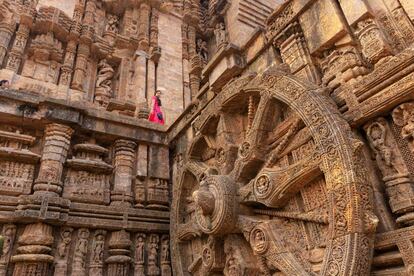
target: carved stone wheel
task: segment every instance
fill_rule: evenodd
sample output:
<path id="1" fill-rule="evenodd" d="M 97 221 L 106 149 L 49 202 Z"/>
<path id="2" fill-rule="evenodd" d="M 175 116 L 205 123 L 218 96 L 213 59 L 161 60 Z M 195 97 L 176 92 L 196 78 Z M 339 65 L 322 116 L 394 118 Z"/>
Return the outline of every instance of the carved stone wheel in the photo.
<path id="1" fill-rule="evenodd" d="M 227 85 L 207 107 L 194 124 L 197 133 L 191 144 L 178 182 L 174 188 L 171 229 L 173 243 L 172 247 L 175 275 L 368 275 L 377 220 L 372 211 L 372 192 L 365 172 L 360 141 L 354 138 L 348 125 L 340 116 L 332 102 L 323 94 L 323 90 L 298 80 L 279 67 L 270 69 L 262 75 L 243 77 Z"/>

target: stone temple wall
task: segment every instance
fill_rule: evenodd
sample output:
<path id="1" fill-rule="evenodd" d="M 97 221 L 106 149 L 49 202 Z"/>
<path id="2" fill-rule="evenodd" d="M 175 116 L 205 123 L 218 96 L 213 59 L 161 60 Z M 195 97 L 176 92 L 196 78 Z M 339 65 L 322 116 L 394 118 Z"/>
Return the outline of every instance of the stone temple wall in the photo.
<path id="1" fill-rule="evenodd" d="M 10 87 L 0 88 L 0 232 L 4 239 L 3 252 L 0 256 L 0 275 L 71 275 L 136 276 L 203 275 L 412 275 L 414 271 L 414 183 L 413 115 L 414 104 L 414 4 L 409 0 L 128 0 L 0 0 L 0 79 L 10 80 Z M 158 88 L 163 90 L 162 100 L 166 126 L 148 122 L 150 98 Z"/>

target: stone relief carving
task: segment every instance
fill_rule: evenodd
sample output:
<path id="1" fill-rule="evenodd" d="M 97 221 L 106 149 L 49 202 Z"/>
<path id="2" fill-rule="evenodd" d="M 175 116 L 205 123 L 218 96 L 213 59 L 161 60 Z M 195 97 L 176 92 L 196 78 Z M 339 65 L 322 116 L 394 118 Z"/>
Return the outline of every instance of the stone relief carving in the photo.
<path id="1" fill-rule="evenodd" d="M 203 62 L 203 64 L 207 64 L 208 60 L 208 54 L 207 43 L 201 39 L 198 39 L 197 42 L 197 52 L 199 56 Z"/>
<path id="2" fill-rule="evenodd" d="M 214 32 L 216 41 L 216 45 L 217 49 L 218 49 L 226 45 L 228 41 L 227 38 L 227 33 L 226 29 L 225 24 L 221 22 L 216 25 Z"/>
<path id="3" fill-rule="evenodd" d="M 103 274 L 104 261 L 105 239 L 106 231 L 102 230 L 96 230 L 94 234 L 94 236 L 91 251 L 89 269 L 89 275 L 94 276 L 102 276 Z"/>
<path id="4" fill-rule="evenodd" d="M 78 230 L 77 240 L 73 257 L 72 267 L 72 271 L 78 275 L 86 275 L 86 260 L 88 249 L 88 240 L 90 233 L 88 229 L 83 228 Z"/>
<path id="5" fill-rule="evenodd" d="M 95 87 L 95 96 L 94 101 L 100 105 L 101 106 L 105 107 L 109 104 L 109 100 L 112 96 L 112 79 L 114 75 L 114 69 L 108 64 L 106 59 L 103 59 L 99 62 L 98 67 L 98 73 Z"/>
<path id="6" fill-rule="evenodd" d="M 159 275 L 160 275 L 160 270 L 158 261 L 159 237 L 159 236 L 155 234 L 151 234 L 149 237 L 148 244 L 148 275 L 154 276 Z"/>
<path id="7" fill-rule="evenodd" d="M 109 32 L 117 33 L 118 31 L 119 18 L 115 15 L 110 15 L 112 14 L 108 15 L 107 23 L 106 27 L 106 31 Z"/>
<path id="8" fill-rule="evenodd" d="M 248 96 L 230 84 L 205 111 L 200 125 L 210 129 L 201 129 L 189 148 L 187 164 L 179 182 L 187 188 L 175 187 L 173 198 L 173 226 L 173 234 L 181 239 L 175 244 L 176 268 L 183 269 L 187 268 L 194 274 L 205 274 L 217 271 L 230 275 L 255 275 L 260 272 L 271 276 L 276 268 L 286 275 L 312 275 L 318 273 L 328 276 L 332 266 L 345 261 L 350 251 L 342 250 L 340 255 L 330 255 L 329 241 L 321 245 L 319 239 L 315 240 L 319 227 L 329 223 L 332 232 L 353 236 L 352 231 L 348 232 L 349 218 L 345 217 L 347 191 L 342 185 L 348 170 L 337 160 L 321 171 L 318 164 L 323 159 L 338 158 L 338 150 L 323 155 L 313 147 L 306 146 L 304 140 L 293 146 L 297 134 L 302 127 L 292 112 L 281 115 L 281 104 L 276 104 L 279 95 L 287 95 L 294 104 L 288 107 L 304 110 L 301 117 L 303 125 L 311 124 L 314 131 L 310 134 L 320 147 L 326 147 L 328 143 L 335 143 L 333 136 L 340 134 L 339 129 L 331 129 L 324 116 L 328 109 L 314 110 L 322 101 L 313 93 L 300 94 L 307 88 L 296 83 L 283 71 L 269 69 L 266 73 L 247 81 L 242 89 L 258 92 L 253 95 L 258 101 L 249 101 Z M 297 205 L 295 194 L 305 187 L 306 183 L 311 186 L 320 184 L 312 182 L 325 173 L 325 192 L 321 194 L 321 201 L 336 214 L 331 222 L 320 208 L 307 212 Z M 366 240 L 372 239 L 377 220 L 373 213 L 369 187 L 358 184 L 354 195 L 365 202 L 366 213 L 360 217 L 364 223 Z M 221 167 L 211 167 L 217 155 L 205 155 L 209 150 L 221 148 L 229 141 L 239 144 L 238 156 L 229 163 L 230 170 L 223 171 Z M 270 208 L 281 208 L 286 212 L 266 214 L 279 217 L 279 220 L 259 218 L 244 212 L 243 207 L 259 214 L 266 211 L 253 208 L 259 202 Z M 250 249 L 242 250 L 239 241 L 222 252 L 215 244 L 221 244 L 218 239 L 228 243 L 236 232 L 243 233 L 237 237 L 249 243 Z M 282 144 L 272 163 L 282 165 L 267 167 L 265 162 L 273 152 L 263 145 L 263 141 L 270 145 Z M 212 129 L 211 126 L 226 126 L 216 122 L 234 119 L 236 111 L 244 123 L 237 126 L 231 125 L 224 129 Z M 354 164 L 362 164 L 360 152 L 355 141 L 351 139 L 348 150 L 352 152 Z M 366 252 L 373 250 L 362 241 L 352 245 Z M 297 234 L 303 221 L 308 221 L 305 228 L 312 226 L 307 233 Z M 193 262 L 186 260 L 186 253 L 201 257 L 201 266 L 196 258 Z M 187 242 L 200 245 L 190 250 L 180 251 Z M 343 240 L 328 235 L 327 239 L 334 243 L 345 244 Z M 279 162 L 290 150 L 292 155 L 285 164 Z M 369 270 L 369 263 L 364 261 L 358 269 Z M 209 237 L 207 241 L 199 238 L 200 231 Z M 357 176 L 361 184 L 367 182 L 362 174 Z M 246 110 L 255 110 L 251 120 Z M 200 147 L 203 138 L 211 143 Z M 316 256 L 324 255 L 326 261 L 321 265 L 321 258 Z M 234 108 L 244 102 L 245 108 Z M 250 257 L 239 255 L 249 251 Z M 305 194 L 301 194 L 302 200 L 308 200 Z M 211 116 L 220 110 L 219 117 Z M 291 220 L 281 223 L 285 217 Z M 335 199 L 329 200 L 330 192 Z M 254 106 L 247 108 L 249 102 Z M 195 230 L 190 231 L 190 224 Z"/>

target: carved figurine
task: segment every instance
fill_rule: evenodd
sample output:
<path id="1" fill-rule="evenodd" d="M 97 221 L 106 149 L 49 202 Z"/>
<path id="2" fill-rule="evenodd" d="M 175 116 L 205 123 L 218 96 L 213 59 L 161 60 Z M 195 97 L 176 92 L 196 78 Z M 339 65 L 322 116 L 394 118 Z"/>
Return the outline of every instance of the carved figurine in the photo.
<path id="1" fill-rule="evenodd" d="M 223 24 L 222 22 L 217 24 L 215 29 L 214 32 L 216 40 L 216 43 L 217 49 L 223 47 L 221 46 L 225 46 L 227 43 L 227 32 L 224 23 Z"/>
<path id="2" fill-rule="evenodd" d="M 85 260 L 87 252 L 88 244 L 89 231 L 86 229 L 80 229 L 78 235 L 78 239 L 74 253 L 73 258 L 73 268 L 74 272 L 79 273 L 76 275 L 84 275 L 85 273 Z"/>
<path id="3" fill-rule="evenodd" d="M 201 39 L 198 39 L 197 42 L 197 52 L 204 64 L 206 64 L 208 61 L 208 54 L 207 43 Z"/>
<path id="4" fill-rule="evenodd" d="M 157 235 L 151 235 L 150 238 L 149 246 L 148 251 L 148 275 L 151 276 L 155 276 L 160 274 L 160 270 L 157 264 L 158 254 L 158 243 L 159 239 Z"/>
<path id="5" fill-rule="evenodd" d="M 136 246 L 135 257 L 135 261 L 140 264 L 142 263 L 143 265 L 144 261 L 144 257 L 145 243 L 145 235 L 143 234 L 138 234 L 137 237 Z"/>
<path id="6" fill-rule="evenodd" d="M 374 148 L 378 153 L 381 157 L 381 158 L 387 166 L 391 166 L 393 165 L 392 157 L 393 159 L 391 148 L 387 145 L 386 144 L 386 136 L 387 134 L 385 126 L 377 122 L 375 122 L 368 127 L 367 132 L 368 138 Z"/>
<path id="7" fill-rule="evenodd" d="M 99 62 L 98 67 L 98 72 L 96 84 L 95 101 L 99 103 L 100 105 L 105 106 L 109 101 L 109 100 L 112 95 L 112 79 L 114 75 L 114 69 L 108 64 L 106 59 L 103 59 Z"/>
<path id="8" fill-rule="evenodd" d="M 100 234 L 97 234 L 96 238 L 92 251 L 93 256 L 92 258 L 93 262 L 100 264 L 104 263 L 103 262 L 104 247 L 105 239 L 103 233 L 98 233 Z"/>
<path id="9" fill-rule="evenodd" d="M 68 248 L 70 244 L 72 239 L 71 237 L 73 229 L 71 228 L 64 228 L 61 232 L 61 242 L 59 245 L 57 249 L 59 258 L 64 259 L 66 256 L 68 252 Z"/>
<path id="10" fill-rule="evenodd" d="M 119 20 L 117 16 L 115 15 L 109 15 L 106 27 L 106 31 L 116 33 L 118 32 L 118 26 Z"/>

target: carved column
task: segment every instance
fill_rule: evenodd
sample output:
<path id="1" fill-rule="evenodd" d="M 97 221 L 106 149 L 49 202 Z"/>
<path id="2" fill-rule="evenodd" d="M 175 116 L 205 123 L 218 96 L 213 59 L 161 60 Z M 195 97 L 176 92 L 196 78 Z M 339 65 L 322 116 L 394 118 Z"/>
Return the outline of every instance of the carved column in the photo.
<path id="1" fill-rule="evenodd" d="M 319 85 L 320 81 L 320 77 L 314 65 L 307 46 L 300 24 L 296 22 L 292 22 L 275 40 L 276 47 L 280 48 L 280 53 L 284 63 L 286 63 L 290 68 L 292 73 L 308 80 Z"/>
<path id="2" fill-rule="evenodd" d="M 147 120 L 149 115 L 148 108 L 148 104 L 146 99 L 147 79 L 146 80 L 147 72 L 147 61 L 148 55 L 143 51 L 137 51 L 135 54 L 135 65 L 134 80 L 134 84 L 136 99 L 137 106 L 139 107 L 137 110 L 137 116 L 140 117 L 140 112 L 145 113 L 142 114 L 142 118 Z"/>
<path id="3" fill-rule="evenodd" d="M 55 268 L 54 275 L 57 276 L 65 276 L 67 275 L 67 271 L 69 255 L 70 245 L 72 241 L 72 238 L 73 228 L 67 227 L 63 227 L 60 232 L 60 240 L 57 246 L 56 254 L 55 255 Z"/>
<path id="4" fill-rule="evenodd" d="M 94 236 L 92 246 L 92 250 L 90 255 L 89 270 L 89 276 L 102 276 L 103 274 L 104 258 L 104 253 L 105 241 L 106 231 L 102 230 L 96 230 L 94 234 Z"/>
<path id="5" fill-rule="evenodd" d="M 146 185 L 148 173 L 148 145 L 143 144 L 139 144 L 138 146 L 137 165 L 137 169 L 135 183 L 135 195 L 136 207 L 143 207 L 147 204 L 146 197 Z"/>
<path id="6" fill-rule="evenodd" d="M 7 270 L 10 260 L 15 239 L 16 231 L 16 226 L 12 224 L 7 224 L 3 226 L 2 237 L 3 235 L 4 239 L 2 254 L 0 258 L 0 276 L 6 276 Z"/>
<path id="7" fill-rule="evenodd" d="M 15 24 L 9 24 L 5 22 L 2 22 L 0 25 L 0 65 L 2 65 L 12 36 L 13 32 L 15 28 Z"/>
<path id="8" fill-rule="evenodd" d="M 159 247 L 158 242 L 159 244 L 159 236 L 155 234 L 151 234 L 149 238 L 148 247 L 147 252 L 148 250 L 148 268 L 147 275 L 150 276 L 156 276 L 160 275 L 160 271 L 158 263 L 158 251 Z"/>
<path id="9" fill-rule="evenodd" d="M 171 276 L 172 274 L 171 268 L 170 251 L 170 239 L 168 235 L 163 235 L 161 239 L 161 276 Z"/>
<path id="10" fill-rule="evenodd" d="M 135 249 L 135 261 L 134 276 L 145 276 L 145 243 L 146 235 L 142 233 L 138 233 L 136 236 Z"/>
<path id="11" fill-rule="evenodd" d="M 149 34 L 150 14 L 151 10 L 150 6 L 146 3 L 145 2 L 141 4 L 140 9 L 140 15 L 139 20 L 138 33 L 139 49 L 145 51 L 147 51 L 149 46 Z"/>
<path id="12" fill-rule="evenodd" d="M 114 184 L 113 191 L 111 191 L 111 205 L 130 207 L 133 201 L 132 188 L 133 166 L 134 164 L 136 143 L 131 141 L 125 140 L 117 140 L 114 145 L 115 149 L 114 180 Z"/>
<path id="13" fill-rule="evenodd" d="M 45 133 L 45 140 L 38 177 L 35 181 L 34 188 L 35 194 L 49 194 L 58 196 L 62 191 L 62 182 L 61 180 L 63 168 L 67 155 L 68 150 L 70 145 L 70 141 L 73 131 L 69 126 L 53 123 L 46 126 Z"/>
<path id="14" fill-rule="evenodd" d="M 72 268 L 72 275 L 83 276 L 87 275 L 86 272 L 86 258 L 88 250 L 88 241 L 90 233 L 88 229 L 82 228 L 78 230 L 78 236 L 75 248 L 73 255 Z"/>
<path id="15" fill-rule="evenodd" d="M 110 257 L 105 260 L 108 265 L 108 276 L 129 276 L 130 262 L 131 264 L 130 249 L 132 243 L 130 239 L 130 233 L 124 230 L 120 230 L 122 231 L 112 232 L 111 237 L 109 243 L 109 251 Z"/>
<path id="16" fill-rule="evenodd" d="M 383 181 L 385 182 L 385 186 L 389 199 L 389 204 L 393 213 L 399 216 L 397 220 L 398 223 L 410 224 L 414 223 L 413 211 L 414 209 L 414 187 L 409 175 L 409 172 L 402 158 L 388 124 L 384 118 L 377 118 L 376 120 L 364 126 L 365 131 L 372 150 L 375 152 L 375 158 L 383 176 Z"/>
<path id="17" fill-rule="evenodd" d="M 53 236 L 53 228 L 47 224 L 41 223 L 36 223 L 34 224 L 30 224 L 25 227 L 23 234 L 19 237 L 18 242 L 17 255 L 13 256 L 10 260 L 15 263 L 13 276 L 29 275 L 46 276 L 50 276 L 50 264 L 54 262 L 54 257 L 50 255 L 54 239 Z"/>
<path id="18" fill-rule="evenodd" d="M 69 86 L 71 81 L 71 77 L 76 53 L 77 43 L 75 40 L 70 40 L 67 45 L 66 49 L 66 53 L 64 59 L 64 63 L 61 68 L 61 73 L 60 77 L 59 82 L 60 85 Z"/>
<path id="19" fill-rule="evenodd" d="M 190 67 L 189 62 L 188 39 L 188 25 L 183 23 L 182 28 L 182 44 L 183 72 L 183 87 L 184 103 L 184 107 L 187 107 L 191 102 L 191 92 L 190 88 L 189 71 Z"/>
<path id="20" fill-rule="evenodd" d="M 90 55 L 90 46 L 93 40 L 94 32 L 95 32 L 94 28 L 96 4 L 93 0 L 89 0 L 86 5 L 81 34 L 80 39 L 80 43 L 78 47 L 78 51 L 76 59 L 76 63 L 71 87 L 76 90 L 81 91 L 81 93 L 75 93 L 72 95 L 72 100 L 82 100 L 85 96 L 86 89 L 84 86 L 85 79 L 87 76 L 87 66 L 89 61 L 88 59 Z"/>
<path id="21" fill-rule="evenodd" d="M 161 50 L 158 44 L 158 32 L 159 34 L 158 25 L 159 11 L 153 7 L 151 15 L 150 32 L 150 58 L 148 61 L 147 86 L 147 90 L 148 98 L 155 94 L 156 86 L 156 65 L 158 64 L 161 54 Z"/>
<path id="22" fill-rule="evenodd" d="M 85 79 L 86 75 L 87 65 L 89 61 L 88 60 L 90 53 L 90 46 L 86 44 L 83 43 L 78 46 L 78 51 L 77 53 L 75 69 L 73 77 L 72 84 L 71 88 L 77 90 L 84 92 L 86 92 L 84 88 L 84 84 L 83 83 Z M 75 100 L 81 100 L 83 97 L 83 92 L 82 94 L 72 95 L 72 99 Z"/>
<path id="23" fill-rule="evenodd" d="M 202 67 L 199 56 L 198 55 L 196 51 L 196 31 L 194 27 L 189 25 L 188 30 L 188 51 L 190 63 L 189 78 L 189 83 L 191 94 L 191 99 L 195 99 L 196 95 L 197 95 L 200 88 L 201 75 Z"/>
<path id="24" fill-rule="evenodd" d="M 7 63 L 6 68 L 7 69 L 14 71 L 16 73 L 20 67 L 24 51 L 26 46 L 30 31 L 30 29 L 28 25 L 21 23 L 16 33 L 16 37 L 12 48 L 10 51 Z"/>
<path id="25" fill-rule="evenodd" d="M 67 44 L 66 51 L 63 64 L 61 68 L 61 73 L 59 81 L 59 85 L 66 87 L 70 86 L 72 80 L 72 76 L 76 53 L 78 44 L 78 40 L 82 30 L 82 18 L 84 11 L 84 6 L 81 0 L 75 6 L 72 24 L 70 29 L 69 40 Z M 64 94 L 67 90 L 65 88 L 61 93 L 60 97 L 64 98 L 67 96 Z"/>

